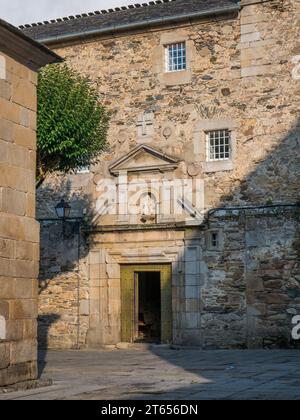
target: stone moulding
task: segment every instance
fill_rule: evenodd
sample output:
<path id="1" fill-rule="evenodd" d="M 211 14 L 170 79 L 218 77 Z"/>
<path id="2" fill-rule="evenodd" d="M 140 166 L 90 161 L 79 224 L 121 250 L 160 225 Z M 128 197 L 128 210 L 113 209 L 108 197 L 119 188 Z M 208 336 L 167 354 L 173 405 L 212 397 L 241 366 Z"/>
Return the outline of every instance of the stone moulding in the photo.
<path id="1" fill-rule="evenodd" d="M 242 211 L 247 216 L 256 216 L 254 217 L 263 216 L 267 216 L 265 215 L 272 216 L 281 215 L 288 212 L 297 214 L 300 208 L 300 204 L 295 203 L 295 204 L 292 203 L 288 204 L 279 204 L 260 206 L 250 206 L 242 207 L 242 206 L 234 208 L 223 208 L 211 210 L 209 213 L 209 217 L 221 218 L 232 217 L 239 217 Z"/>
<path id="2" fill-rule="evenodd" d="M 155 171 L 164 172 L 173 170 L 177 168 L 179 164 L 180 160 L 174 157 L 169 156 L 162 152 L 148 145 L 143 144 L 136 147 L 129 152 L 129 153 L 115 161 L 111 166 L 110 164 L 109 170 L 112 175 L 117 176 L 121 173 L 128 172 L 150 172 Z M 148 164 L 142 164 L 134 161 L 140 157 L 144 154 L 144 161 L 149 160 Z"/>

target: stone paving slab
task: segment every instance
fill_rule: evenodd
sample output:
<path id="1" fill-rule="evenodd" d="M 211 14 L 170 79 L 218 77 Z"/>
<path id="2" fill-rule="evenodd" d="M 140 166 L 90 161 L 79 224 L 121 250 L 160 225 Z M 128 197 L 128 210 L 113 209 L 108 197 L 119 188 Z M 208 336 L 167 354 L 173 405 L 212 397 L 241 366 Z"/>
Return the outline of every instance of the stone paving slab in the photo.
<path id="1" fill-rule="evenodd" d="M 101 351 L 51 351 L 41 355 L 42 378 L 53 378 L 53 386 L 49 387 L 0 395 L 0 400 L 157 400 L 268 400 L 300 400 L 300 350 L 274 351 L 203 351 L 196 349 L 164 349 L 155 347 L 149 350 L 141 349 Z"/>

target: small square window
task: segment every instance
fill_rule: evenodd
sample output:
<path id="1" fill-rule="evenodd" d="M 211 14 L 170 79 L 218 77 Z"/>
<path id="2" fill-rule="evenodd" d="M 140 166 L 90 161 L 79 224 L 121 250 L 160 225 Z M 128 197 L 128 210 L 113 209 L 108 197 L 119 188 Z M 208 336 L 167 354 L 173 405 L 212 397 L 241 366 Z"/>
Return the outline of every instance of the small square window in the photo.
<path id="1" fill-rule="evenodd" d="M 218 248 L 219 246 L 219 237 L 218 233 L 215 232 L 211 234 L 211 247 L 214 248 Z"/>
<path id="2" fill-rule="evenodd" d="M 227 129 L 223 130 L 216 130 L 207 132 L 207 151 L 209 161 L 220 161 L 229 160 L 231 157 L 231 135 L 230 130 Z"/>
<path id="3" fill-rule="evenodd" d="M 223 237 L 222 232 L 218 231 L 207 231 L 206 236 L 206 245 L 208 250 L 211 251 L 221 251 L 223 248 Z"/>
<path id="4" fill-rule="evenodd" d="M 166 48 L 166 70 L 167 72 L 171 72 L 182 71 L 187 69 L 186 50 L 186 43 L 184 42 L 180 42 L 182 43 L 178 43 L 167 45 Z"/>

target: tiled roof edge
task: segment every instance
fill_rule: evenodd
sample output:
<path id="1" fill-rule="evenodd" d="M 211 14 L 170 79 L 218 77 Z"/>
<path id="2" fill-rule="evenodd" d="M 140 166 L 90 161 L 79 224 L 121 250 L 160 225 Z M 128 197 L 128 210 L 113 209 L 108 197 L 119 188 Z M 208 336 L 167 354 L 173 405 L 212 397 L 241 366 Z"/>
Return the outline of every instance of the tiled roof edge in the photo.
<path id="1" fill-rule="evenodd" d="M 47 21 L 39 22 L 28 24 L 20 25 L 18 28 L 22 30 L 39 26 L 51 25 L 52 24 L 75 20 L 78 19 L 82 19 L 94 16 L 107 14 L 112 13 L 120 12 L 126 10 L 130 10 L 139 8 L 144 7 L 149 7 L 159 5 L 159 4 L 175 2 L 177 0 L 157 0 L 155 1 L 151 1 L 147 3 L 140 3 L 132 4 L 125 6 L 116 7 L 116 8 L 97 11 L 68 16 L 66 17 L 58 18 Z"/>

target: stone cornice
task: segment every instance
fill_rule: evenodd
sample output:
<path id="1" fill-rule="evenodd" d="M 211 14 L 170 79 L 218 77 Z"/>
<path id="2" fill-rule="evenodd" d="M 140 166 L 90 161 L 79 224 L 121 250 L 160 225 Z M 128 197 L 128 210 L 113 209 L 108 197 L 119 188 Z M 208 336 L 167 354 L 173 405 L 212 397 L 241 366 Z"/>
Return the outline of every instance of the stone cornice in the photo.
<path id="1" fill-rule="evenodd" d="M 139 145 L 133 149 L 127 154 L 123 156 L 113 163 L 109 168 L 110 173 L 116 176 L 123 172 L 151 172 L 155 171 L 162 172 L 174 170 L 178 167 L 179 161 L 177 158 L 169 156 L 158 150 L 148 145 Z M 135 157 L 139 156 L 143 152 L 157 159 L 157 163 L 147 165 L 147 164 L 132 166 L 130 166 L 130 162 L 134 160 Z"/>

